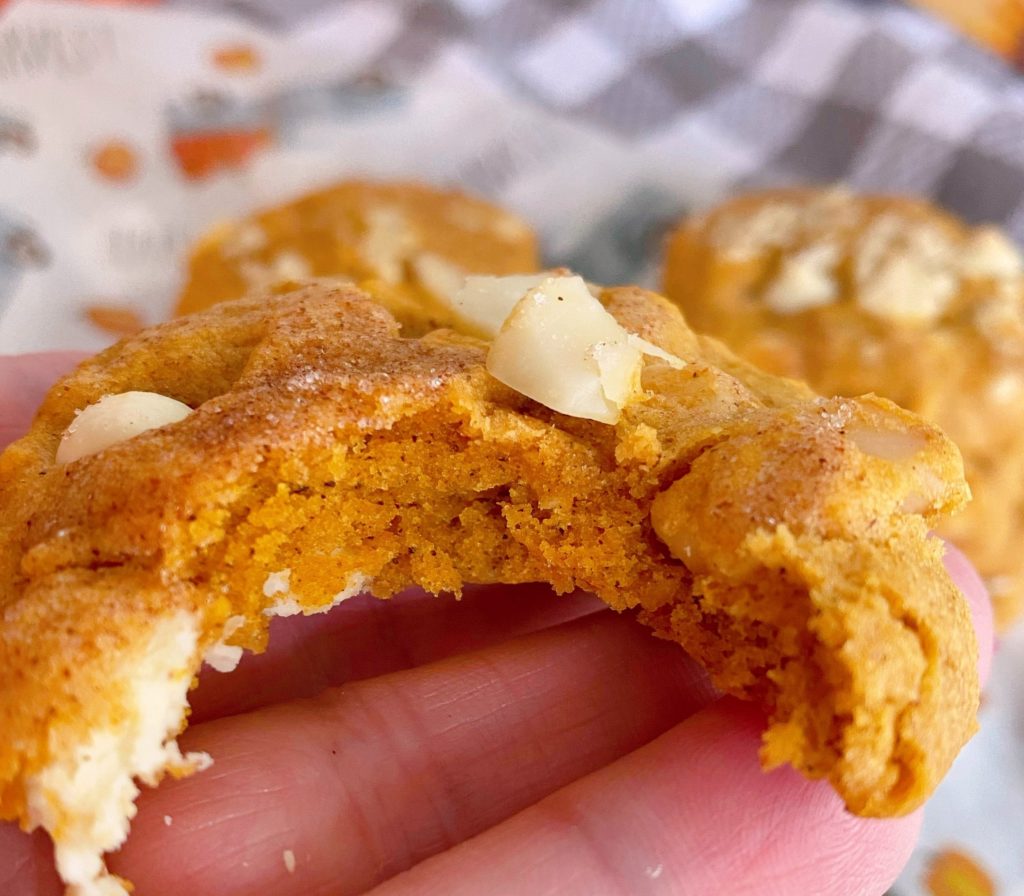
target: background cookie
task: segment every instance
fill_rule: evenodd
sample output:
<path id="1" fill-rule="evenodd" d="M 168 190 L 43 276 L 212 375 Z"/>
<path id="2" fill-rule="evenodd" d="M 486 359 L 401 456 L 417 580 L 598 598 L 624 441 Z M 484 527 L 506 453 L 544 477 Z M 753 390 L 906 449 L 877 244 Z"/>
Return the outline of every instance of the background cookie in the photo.
<path id="1" fill-rule="evenodd" d="M 449 322 L 447 297 L 460 287 L 466 273 L 507 274 L 531 272 L 539 268 L 535 234 L 522 219 L 491 204 L 455 191 L 443 191 L 419 184 L 347 181 L 214 229 L 195 248 L 188 262 L 188 277 L 176 310 L 181 315 L 284 282 L 327 276 L 356 281 L 380 281 L 375 293 L 405 326 L 422 320 L 425 309 L 435 323 Z"/>
<path id="2" fill-rule="evenodd" d="M 824 395 L 881 394 L 941 425 L 960 446 L 974 499 L 965 512 L 942 524 L 939 531 L 965 548 L 988 581 L 1000 624 L 1005 627 L 1024 610 L 1024 560 L 1018 547 L 1024 532 L 1024 483 L 1018 470 L 1024 443 L 1024 279 L 1021 254 L 995 227 L 971 227 L 924 201 L 894 196 L 858 196 L 841 189 L 804 188 L 763 192 L 739 197 L 683 224 L 668 240 L 665 273 L 665 293 L 682 307 L 693 327 L 720 337 L 743 356 L 771 372 L 802 378 Z"/>

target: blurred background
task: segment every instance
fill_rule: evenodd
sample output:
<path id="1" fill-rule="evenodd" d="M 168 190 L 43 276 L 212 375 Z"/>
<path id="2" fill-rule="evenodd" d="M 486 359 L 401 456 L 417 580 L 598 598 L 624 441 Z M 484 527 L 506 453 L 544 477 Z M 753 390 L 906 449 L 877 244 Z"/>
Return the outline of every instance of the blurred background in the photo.
<path id="1" fill-rule="evenodd" d="M 595 281 L 656 283 L 662 235 L 680 217 L 739 191 L 763 186 L 842 182 L 859 189 L 903 192 L 929 197 L 971 222 L 992 221 L 1024 240 L 1024 4 L 1019 0 L 660 0 L 289 0 L 75 2 L 68 0 L 0 0 L 0 352 L 97 347 L 172 314 L 190 245 L 219 223 L 347 176 L 406 177 L 464 188 L 520 212 L 539 229 L 546 260 L 571 266 Z M 982 731 L 962 754 L 928 810 L 921 846 L 895 890 L 899 896 L 1024 896 L 1024 651 L 1021 626 L 1004 635 L 982 712 Z"/>

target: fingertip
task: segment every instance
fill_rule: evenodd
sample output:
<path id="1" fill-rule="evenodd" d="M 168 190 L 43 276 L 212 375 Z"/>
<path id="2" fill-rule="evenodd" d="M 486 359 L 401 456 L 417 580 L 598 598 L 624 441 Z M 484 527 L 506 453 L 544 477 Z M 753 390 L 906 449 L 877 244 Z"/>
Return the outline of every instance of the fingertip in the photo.
<path id="1" fill-rule="evenodd" d="M 734 881 L 736 895 L 808 893 L 830 896 L 852 893 L 883 893 L 904 869 L 916 843 L 921 823 L 920 811 L 903 817 L 878 819 L 852 815 L 827 780 L 809 780 L 788 765 L 766 773 L 760 768 L 759 749 L 765 718 L 755 707 L 727 698 L 678 727 L 695 740 L 692 749 L 702 770 L 691 786 L 698 792 L 706 788 L 706 799 L 729 799 L 741 808 L 738 813 L 727 810 L 709 816 L 714 837 L 729 838 L 747 858 L 746 873 Z"/>
<path id="2" fill-rule="evenodd" d="M 986 682 L 990 673 L 994 646 L 994 625 L 991 599 L 982 579 L 968 558 L 956 546 L 947 542 L 944 557 L 944 564 L 952 579 L 964 595 L 970 608 L 977 635 L 979 650 L 978 668 L 982 685 Z"/>
<path id="3" fill-rule="evenodd" d="M 883 893 L 904 867 L 918 834 L 919 816 L 880 820 L 851 816 L 826 781 L 808 781 L 788 767 L 764 774 L 758 756 L 763 716 L 753 707 L 725 697 L 622 759 L 570 785 L 504 823 L 420 865 L 373 892 L 401 896 L 444 890 L 452 896 L 470 896 L 483 890 L 506 893 L 559 892 L 646 892 L 727 893 L 731 896 L 842 896 Z M 493 881 L 507 879 L 515 883 L 494 890 Z"/>
<path id="4" fill-rule="evenodd" d="M 727 698 L 707 712 L 705 724 L 717 734 L 723 789 L 729 769 L 747 769 L 747 809 L 752 818 L 773 819 L 771 841 L 760 849 L 752 849 L 757 837 L 751 834 L 752 873 L 744 883 L 743 893 L 797 893 L 835 894 L 884 892 L 904 868 L 917 840 L 921 819 L 921 812 L 898 818 L 865 818 L 850 813 L 833 787 L 826 780 L 809 780 L 789 765 L 764 773 L 758 758 L 764 717 L 751 706 Z"/>
<path id="5" fill-rule="evenodd" d="M 86 357 L 83 353 L 66 351 L 6 356 L 0 355 L 0 449 L 23 435 L 27 431 L 34 413 L 48 390 L 59 377 L 69 371 Z"/>
<path id="6" fill-rule="evenodd" d="M 54 867 L 52 844 L 47 836 L 40 830 L 28 835 L 12 823 L 0 823 L 0 892 L 6 896 L 56 896 L 63 891 Z"/>

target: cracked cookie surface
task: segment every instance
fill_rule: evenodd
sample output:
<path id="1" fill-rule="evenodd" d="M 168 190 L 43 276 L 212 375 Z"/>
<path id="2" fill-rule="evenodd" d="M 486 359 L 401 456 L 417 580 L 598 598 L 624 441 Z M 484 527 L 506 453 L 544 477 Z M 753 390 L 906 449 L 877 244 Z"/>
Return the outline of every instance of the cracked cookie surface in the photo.
<path id="1" fill-rule="evenodd" d="M 942 545 L 927 530 L 967 498 L 958 451 L 939 431 L 881 398 L 822 400 L 798 383 L 763 374 L 689 328 L 666 300 L 636 288 L 605 289 L 600 300 L 621 326 L 684 361 L 682 368 L 650 355 L 644 362 L 641 394 L 613 425 L 561 415 L 499 383 L 486 370 L 488 343 L 447 329 L 405 339 L 391 313 L 355 287 L 315 283 L 276 297 L 239 300 L 147 330 L 86 362 L 52 389 L 27 436 L 0 455 L 0 665 L 7 683 L 0 698 L 0 812 L 52 832 L 60 873 L 86 896 L 123 892 L 100 858 L 125 838 L 137 785 L 203 767 L 205 756 L 181 756 L 173 740 L 184 725 L 186 690 L 204 659 L 222 663 L 225 647 L 263 648 L 270 614 L 321 611 L 361 589 L 383 598 L 410 584 L 457 593 L 464 583 L 549 582 L 558 590 L 588 589 L 618 611 L 629 611 L 702 662 L 721 691 L 759 702 L 769 717 L 762 755 L 766 767 L 788 762 L 811 777 L 827 777 L 854 813 L 883 816 L 910 812 L 932 791 L 974 729 L 978 699 L 977 650 L 967 604 L 941 566 Z M 65 465 L 55 463 L 56 448 L 75 413 L 108 393 L 154 391 L 194 408 L 188 416 Z"/>

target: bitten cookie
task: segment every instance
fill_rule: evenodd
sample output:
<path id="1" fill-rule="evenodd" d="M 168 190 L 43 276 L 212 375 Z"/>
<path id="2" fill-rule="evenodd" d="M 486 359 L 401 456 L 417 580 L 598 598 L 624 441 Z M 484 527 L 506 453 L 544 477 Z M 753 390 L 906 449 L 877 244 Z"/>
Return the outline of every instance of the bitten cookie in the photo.
<path id="1" fill-rule="evenodd" d="M 695 328 L 721 338 L 740 355 L 771 372 L 805 380 L 822 395 L 878 393 L 940 425 L 960 446 L 974 499 L 964 513 L 942 524 L 938 530 L 966 550 L 987 581 L 1000 625 L 1005 627 L 1024 610 L 1024 480 L 1019 471 L 1024 447 L 1024 265 L 1019 251 L 1001 232 L 991 227 L 971 227 L 923 201 L 893 196 L 858 196 L 841 189 L 774 190 L 739 197 L 682 224 L 670 237 L 666 253 L 665 293 L 680 306 Z"/>
<path id="2" fill-rule="evenodd" d="M 264 295 L 228 303 L 133 336 L 86 362 L 52 389 L 27 436 L 0 454 L 0 804 L 0 816 L 51 832 L 59 870 L 77 896 L 124 893 L 101 859 L 125 839 L 139 784 L 203 768 L 211 757 L 181 754 L 175 740 L 185 724 L 188 689 L 203 661 L 229 672 L 243 651 L 264 648 L 271 615 L 321 612 L 362 590 L 384 598 L 411 584 L 457 594 L 465 583 L 549 582 L 560 592 L 583 588 L 677 642 L 703 664 L 720 690 L 761 704 L 768 718 L 761 760 L 829 780 L 853 812 L 881 817 L 909 812 L 929 796 L 977 725 L 977 647 L 967 604 L 941 565 L 942 545 L 928 530 L 967 499 L 959 453 L 940 431 L 882 398 L 821 400 L 800 384 L 764 374 L 690 329 L 668 301 L 634 287 L 592 292 L 579 277 L 543 276 L 476 280 L 458 294 L 459 309 L 488 339 L 442 329 L 408 339 L 369 289 L 314 283 L 267 301 Z"/>
<path id="3" fill-rule="evenodd" d="M 331 277 L 356 282 L 375 280 L 378 299 L 406 326 L 416 323 L 449 325 L 448 302 L 467 274 L 480 273 L 499 275 L 533 272 L 539 268 L 535 233 L 521 218 L 484 201 L 454 190 L 443 190 L 412 182 L 353 181 L 343 182 L 217 228 L 206 235 L 193 250 L 188 262 L 188 275 L 177 309 L 179 315 L 205 309 L 220 301 L 240 298 L 251 292 L 316 277 Z"/>

